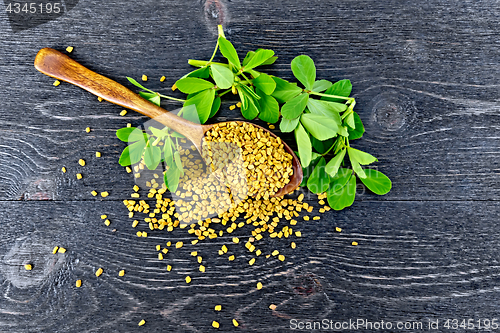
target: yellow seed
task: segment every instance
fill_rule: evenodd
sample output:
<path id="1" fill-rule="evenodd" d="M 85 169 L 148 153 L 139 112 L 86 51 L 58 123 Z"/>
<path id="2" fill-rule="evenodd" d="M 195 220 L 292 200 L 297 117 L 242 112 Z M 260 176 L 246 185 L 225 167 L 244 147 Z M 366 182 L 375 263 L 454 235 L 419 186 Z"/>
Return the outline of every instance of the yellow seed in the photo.
<path id="1" fill-rule="evenodd" d="M 98 194 L 95 190 L 91 192 L 92 196 L 97 196 Z"/>
<path id="2" fill-rule="evenodd" d="M 98 96 L 98 101 L 101 102 L 103 101 L 103 98 L 99 97 Z"/>
<path id="3" fill-rule="evenodd" d="M 131 211 L 130 213 L 129 211 L 129 218 L 133 218 L 134 214 L 135 213 Z"/>
<path id="4" fill-rule="evenodd" d="M 309 221 L 310 217 L 309 216 L 305 216 L 302 218 L 306 221 Z"/>
<path id="5" fill-rule="evenodd" d="M 251 260 L 250 258 L 249 265 L 253 265 L 255 262 L 255 258 L 252 258 Z"/>
<path id="6" fill-rule="evenodd" d="M 205 272 L 205 266 L 201 265 L 199 267 L 200 272 Z"/>
<path id="7" fill-rule="evenodd" d="M 269 124 L 269 129 L 274 130 L 275 129 L 275 125 L 271 124 L 270 126 Z"/>
<path id="8" fill-rule="evenodd" d="M 339 227 L 337 227 L 334 229 L 338 232 L 341 232 L 343 230 Z"/>
<path id="9" fill-rule="evenodd" d="M 177 248 L 181 248 L 183 246 L 183 242 L 180 241 L 176 243 L 175 247 Z"/>
<path id="10" fill-rule="evenodd" d="M 167 271 L 171 271 L 172 267 L 173 266 L 169 265 L 167 267 Z"/>
<path id="11" fill-rule="evenodd" d="M 239 323 L 235 320 L 237 319 L 233 319 L 232 322 L 235 327 L 238 327 L 239 325 Z"/>
<path id="12" fill-rule="evenodd" d="M 29 270 L 28 271 L 32 270 L 32 265 L 31 264 L 28 264 L 24 265 L 25 270 Z"/>
<path id="13" fill-rule="evenodd" d="M 232 241 L 237 244 L 238 242 L 239 244 L 239 238 L 235 237 L 234 238 L 233 236 Z"/>
<path id="14" fill-rule="evenodd" d="M 127 114 L 127 110 L 123 110 L 120 112 L 120 116 L 125 116 Z"/>
<path id="15" fill-rule="evenodd" d="M 295 234 L 296 237 L 301 237 L 302 236 L 300 231 L 296 231 Z"/>
<path id="16" fill-rule="evenodd" d="M 66 49 L 67 52 L 70 53 L 72 52 L 74 48 L 72 46 L 68 46 Z"/>
<path id="17" fill-rule="evenodd" d="M 292 249 L 295 249 L 296 248 L 296 244 L 297 243 L 293 242 L 291 244 Z"/>
<path id="18" fill-rule="evenodd" d="M 170 241 L 166 243 L 167 246 L 171 246 L 171 242 Z"/>
<path id="19" fill-rule="evenodd" d="M 80 158 L 78 162 L 81 166 L 85 166 L 85 160 L 81 159 Z"/>
<path id="20" fill-rule="evenodd" d="M 118 274 L 120 277 L 124 276 L 125 274 L 125 270 L 120 270 Z"/>
<path id="21" fill-rule="evenodd" d="M 107 215 L 101 215 L 101 219 L 103 219 L 103 220 L 107 218 Z"/>
<path id="22" fill-rule="evenodd" d="M 236 105 L 232 105 L 228 108 L 231 110 L 234 110 L 236 107 Z"/>
<path id="23" fill-rule="evenodd" d="M 353 246 L 357 246 L 359 244 L 357 242 L 353 241 L 352 244 Z"/>
<path id="24" fill-rule="evenodd" d="M 177 88 L 176 84 L 174 84 L 171 88 L 172 91 L 175 91 Z"/>
<path id="25" fill-rule="evenodd" d="M 194 245 L 198 243 L 198 240 L 196 239 L 191 241 L 192 245 Z"/>
<path id="26" fill-rule="evenodd" d="M 221 249 L 224 253 L 227 253 L 228 249 L 227 249 L 226 245 L 223 245 Z"/>
<path id="27" fill-rule="evenodd" d="M 131 168 L 127 166 L 126 168 L 125 168 L 127 173 L 131 173 L 132 172 Z"/>
<path id="28" fill-rule="evenodd" d="M 132 224 L 132 227 L 135 228 L 139 223 L 139 221 L 138 220 L 134 220 Z"/>
<path id="29" fill-rule="evenodd" d="M 140 196 L 140 194 L 138 193 L 131 193 L 131 197 L 134 198 L 139 198 Z"/>
<path id="30" fill-rule="evenodd" d="M 314 215 L 313 220 L 320 220 L 320 216 L 315 216 Z"/>
<path id="31" fill-rule="evenodd" d="M 142 319 L 138 324 L 138 326 L 142 326 L 146 323 L 144 319 Z"/>
<path id="32" fill-rule="evenodd" d="M 188 285 L 191 281 L 191 277 L 189 276 L 188 275 L 185 279 L 186 283 L 188 283 Z"/>
<path id="33" fill-rule="evenodd" d="M 82 286 L 82 280 L 77 280 L 76 283 L 76 287 L 79 288 Z"/>
<path id="34" fill-rule="evenodd" d="M 215 328 L 219 328 L 220 325 L 219 324 L 217 321 L 213 321 L 212 324 L 213 327 Z"/>
<path id="35" fill-rule="evenodd" d="M 156 251 L 160 251 L 161 249 L 161 245 L 156 245 L 155 249 L 156 247 Z"/>
<path id="36" fill-rule="evenodd" d="M 304 198 L 304 194 L 303 193 L 299 195 L 297 199 L 299 202 L 303 200 Z"/>
<path id="37" fill-rule="evenodd" d="M 197 251 L 193 251 L 192 253 L 191 251 L 191 256 L 197 256 L 198 252 L 197 254 Z"/>
<path id="38" fill-rule="evenodd" d="M 163 76 L 160 78 L 160 82 L 164 82 L 166 78 L 167 77 Z"/>
<path id="39" fill-rule="evenodd" d="M 57 87 L 59 85 L 60 85 L 61 82 L 57 80 L 55 81 L 54 81 L 53 85 Z"/>
<path id="40" fill-rule="evenodd" d="M 216 310 L 214 311 L 221 311 L 222 307 L 221 305 L 216 305 L 214 309 Z"/>
<path id="41" fill-rule="evenodd" d="M 67 250 L 65 248 L 61 247 L 59 247 L 58 252 L 59 253 L 65 253 Z"/>
<path id="42" fill-rule="evenodd" d="M 257 285 L 257 289 L 260 290 L 263 288 L 263 284 L 260 282 L 258 282 Z"/>
<path id="43" fill-rule="evenodd" d="M 65 167 L 62 167 L 61 170 L 63 173 L 67 173 L 65 172 L 67 171 Z"/>
<path id="44" fill-rule="evenodd" d="M 285 260 L 285 256 L 281 254 L 278 256 L 278 258 L 280 261 L 284 261 Z"/>
<path id="45" fill-rule="evenodd" d="M 324 205 L 325 204 L 324 200 L 320 200 L 318 201 L 319 205 Z"/>
<path id="46" fill-rule="evenodd" d="M 101 192 L 101 196 L 104 197 L 110 196 L 109 195 L 109 194 L 106 190 L 105 192 Z"/>
<path id="47" fill-rule="evenodd" d="M 272 304 L 268 307 L 272 310 L 274 310 L 278 307 L 276 305 Z"/>
<path id="48" fill-rule="evenodd" d="M 148 79 L 146 75 L 143 74 L 142 77 L 142 81 L 147 81 L 147 79 Z"/>
<path id="49" fill-rule="evenodd" d="M 76 177 L 78 180 L 79 180 L 83 178 L 82 174 L 78 173 L 77 172 Z"/>
<path id="50" fill-rule="evenodd" d="M 262 252 L 261 251 L 260 249 L 258 250 L 254 253 L 258 256 L 260 256 Z"/>
<path id="51" fill-rule="evenodd" d="M 106 219 L 104 223 L 105 223 L 106 226 L 109 226 L 111 223 L 109 219 Z"/>
<path id="52" fill-rule="evenodd" d="M 132 124 L 131 123 L 127 123 L 126 127 L 130 128 L 131 126 L 132 128 Z"/>
<path id="53" fill-rule="evenodd" d="M 158 253 L 158 258 L 159 260 L 163 260 L 163 254 L 162 253 Z"/>
<path id="54" fill-rule="evenodd" d="M 168 253 L 168 249 L 167 248 L 163 248 L 162 251 L 165 255 L 166 254 Z"/>
<path id="55" fill-rule="evenodd" d="M 95 154 L 97 158 L 100 158 L 102 156 L 101 152 L 96 152 Z"/>
<path id="56" fill-rule="evenodd" d="M 144 232 L 144 230 L 141 234 L 142 237 L 147 237 L 148 236 L 147 232 Z"/>
<path id="57" fill-rule="evenodd" d="M 139 191 L 139 187 L 136 185 L 134 185 L 133 189 L 135 192 Z"/>
<path id="58" fill-rule="evenodd" d="M 59 247 L 57 246 L 56 245 L 53 249 L 52 253 L 55 254 L 58 252 Z"/>
<path id="59" fill-rule="evenodd" d="M 95 273 L 96 277 L 98 277 L 103 273 L 103 269 L 101 268 L 99 268 Z"/>
<path id="60" fill-rule="evenodd" d="M 241 102 L 237 102 L 236 106 L 239 108 L 243 105 L 242 104 Z"/>
<path id="61" fill-rule="evenodd" d="M 235 258 L 235 256 L 233 255 L 229 256 L 228 259 L 229 261 L 233 261 Z"/>

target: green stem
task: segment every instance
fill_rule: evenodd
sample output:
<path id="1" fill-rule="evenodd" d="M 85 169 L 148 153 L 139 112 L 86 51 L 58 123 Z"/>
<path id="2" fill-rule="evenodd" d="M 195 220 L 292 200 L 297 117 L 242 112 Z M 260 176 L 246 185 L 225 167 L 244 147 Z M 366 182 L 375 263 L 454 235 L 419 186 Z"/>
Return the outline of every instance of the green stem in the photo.
<path id="1" fill-rule="evenodd" d="M 212 62 L 201 60 L 188 59 L 188 64 L 189 64 L 196 67 L 205 67 L 211 64 L 216 64 L 221 65 L 227 67 L 229 67 L 228 64 L 221 63 L 217 62 Z"/>
<path id="2" fill-rule="evenodd" d="M 334 95 L 327 94 L 311 91 L 310 91 L 307 93 L 314 95 L 325 97 L 337 98 L 346 100 L 350 103 L 356 102 L 355 101 L 355 99 L 351 97 L 349 97 Z"/>
<path id="3" fill-rule="evenodd" d="M 213 60 L 215 56 L 218 49 L 219 43 L 218 39 L 213 53 L 209 61 L 207 62 L 210 63 L 213 61 Z"/>
<path id="4" fill-rule="evenodd" d="M 232 91 L 233 90 L 229 89 L 220 94 L 218 94 L 218 97 L 220 97 L 226 94 L 227 94 L 227 93 Z"/>
<path id="5" fill-rule="evenodd" d="M 243 72 L 241 72 L 241 74 L 244 78 L 246 81 L 246 82 L 250 84 L 250 80 L 247 78 Z"/>
<path id="6" fill-rule="evenodd" d="M 185 101 L 186 103 L 186 100 L 180 99 L 173 97 L 165 95 L 163 95 L 158 93 L 157 92 L 158 96 L 168 99 L 184 103 Z"/>

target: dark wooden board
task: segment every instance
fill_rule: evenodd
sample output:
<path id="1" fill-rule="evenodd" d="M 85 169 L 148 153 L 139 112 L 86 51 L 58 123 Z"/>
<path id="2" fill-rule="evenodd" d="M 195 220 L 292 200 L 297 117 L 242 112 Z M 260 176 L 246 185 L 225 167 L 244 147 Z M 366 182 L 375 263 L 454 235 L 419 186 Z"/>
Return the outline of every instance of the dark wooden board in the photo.
<path id="1" fill-rule="evenodd" d="M 498 19 L 500 8 L 495 1 L 318 1 L 174 1 L 138 3 L 114 0 L 105 2 L 81 1 L 64 16 L 34 28 L 13 34 L 3 8 L 0 14 L 0 97 L 0 261 L 0 332 L 127 332 L 137 329 L 138 320 L 146 318 L 148 332 L 208 332 L 212 320 L 220 318 L 222 331 L 234 331 L 229 320 L 234 317 L 242 322 L 241 331 L 289 332 L 289 318 L 347 320 L 361 318 L 376 321 L 494 318 L 498 311 L 498 202 L 500 183 L 498 152 L 500 132 L 500 63 Z M 52 87 L 53 80 L 37 72 L 32 65 L 38 49 L 49 46 L 63 51 L 69 45 L 76 47 L 70 56 L 92 69 L 131 87 L 125 78 L 149 75 L 148 88 L 167 92 L 174 81 L 190 69 L 187 58 L 208 59 L 214 49 L 216 24 L 224 23 L 227 36 L 242 53 L 260 47 L 273 48 L 280 58 L 267 72 L 291 79 L 290 62 L 298 54 L 309 54 L 316 62 L 319 77 L 331 80 L 350 78 L 366 133 L 354 145 L 380 158 L 377 167 L 393 180 L 393 191 L 382 197 L 361 190 L 353 207 L 341 212 L 327 212 L 321 221 L 300 226 L 305 235 L 294 252 L 283 242 L 266 240 L 266 249 L 284 249 L 288 261 L 262 261 L 249 268 L 242 247 L 236 249 L 242 260 L 231 264 L 216 254 L 222 240 L 200 245 L 208 262 L 207 273 L 200 274 L 187 248 L 169 256 L 178 268 L 169 273 L 155 257 L 155 242 L 185 237 L 182 232 L 156 234 L 146 240 L 135 237 L 121 200 L 128 197 L 135 180 L 116 163 L 124 144 L 115 138 L 115 130 L 128 124 L 142 125 L 147 119 L 134 113 L 119 117 L 121 109 L 68 84 Z M 214 121 L 242 118 L 238 110 L 230 111 L 228 101 Z M 65 244 L 69 253 L 56 257 L 49 254 L 54 244 Z M 28 274 L 20 266 L 27 257 L 35 263 L 34 270 Z M 105 227 L 99 217 L 104 212 L 112 217 L 113 227 Z M 90 196 L 91 190 L 111 192 L 106 200 Z M 98 280 L 92 272 L 101 265 L 106 271 Z M 182 280 L 188 272 L 195 278 L 189 287 Z M 73 282 L 81 276 L 85 285 L 78 291 Z M 263 291 L 254 290 L 258 279 L 265 283 Z M 116 276 L 120 268 L 128 270 L 124 279 Z M 212 311 L 214 304 L 223 304 L 222 313 Z M 275 313 L 267 309 L 269 303 L 280 305 Z M 77 165 L 78 158 L 87 159 L 87 167 Z M 172 111 L 179 105 L 168 103 L 163 106 Z M 76 181 L 75 173 L 82 172 L 85 179 Z M 333 232 L 335 225 L 345 229 L 341 234 Z M 102 151 L 103 158 L 94 158 L 95 151 Z M 163 84 L 158 80 L 163 74 L 168 78 Z M 63 165 L 69 170 L 65 175 L 60 170 Z M 358 247 L 348 245 L 356 239 Z"/>

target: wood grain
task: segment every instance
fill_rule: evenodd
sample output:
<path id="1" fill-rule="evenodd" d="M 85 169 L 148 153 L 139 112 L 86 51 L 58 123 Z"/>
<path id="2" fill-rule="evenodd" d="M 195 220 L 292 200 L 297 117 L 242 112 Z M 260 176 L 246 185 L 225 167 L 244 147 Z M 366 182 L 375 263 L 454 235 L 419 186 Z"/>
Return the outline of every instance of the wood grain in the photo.
<path id="1" fill-rule="evenodd" d="M 423 321 L 451 318 L 493 318 L 498 314 L 499 268 L 498 198 L 500 193 L 498 152 L 500 147 L 500 54 L 497 39 L 500 8 L 495 1 L 336 1 L 176 1 L 135 3 L 115 0 L 103 2 L 81 0 L 71 11 L 54 21 L 13 34 L 4 13 L 0 12 L 0 96 L 0 281 L 0 332 L 131 332 L 144 317 L 148 332 L 209 332 L 212 319 L 221 322 L 221 331 L 234 332 L 230 319 L 237 318 L 242 332 L 289 332 L 290 318 L 341 321 L 359 318 L 375 321 Z M 226 238 L 172 251 L 164 262 L 156 260 L 155 244 L 190 239 L 183 232 L 155 233 L 145 239 L 136 237 L 120 201 L 128 197 L 135 180 L 116 163 L 124 144 L 115 138 L 115 130 L 128 124 L 141 125 L 148 119 L 130 111 L 124 118 L 118 115 L 121 109 L 68 84 L 52 87 L 53 80 L 37 72 L 32 64 L 37 51 L 45 46 L 63 50 L 69 45 L 76 47 L 70 56 L 84 65 L 132 89 L 125 77 L 149 76 L 147 87 L 181 97 L 169 87 L 190 69 L 187 58 L 208 59 L 214 49 L 216 24 L 224 24 L 226 35 L 242 53 L 260 47 L 272 48 L 280 58 L 267 72 L 291 79 L 290 61 L 298 54 L 308 54 L 316 61 L 319 79 L 351 79 L 358 112 L 366 128 L 365 136 L 352 144 L 379 157 L 378 168 L 393 180 L 393 190 L 386 196 L 379 197 L 360 189 L 353 207 L 341 212 L 327 212 L 320 221 L 298 226 L 304 235 L 294 252 L 289 246 L 290 240 L 268 239 L 261 244 L 264 251 L 281 250 L 288 260 L 258 260 L 254 266 L 247 266 L 249 256 L 242 246 L 229 246 L 238 258 L 233 264 L 216 253 Z M 231 112 L 227 101 L 213 122 L 241 119 L 238 109 Z M 200 273 L 190 251 L 198 249 L 206 260 L 207 273 Z M 67 254 L 51 255 L 53 245 L 67 246 Z M 92 190 L 111 192 L 106 199 L 91 197 Z M 103 213 L 110 215 L 112 226 L 106 228 L 99 217 Z M 33 261 L 34 271 L 26 272 L 21 266 Z M 104 274 L 96 279 L 94 271 L 103 266 Z M 174 110 L 179 105 L 164 103 L 166 110 Z M 217 303 L 224 307 L 220 314 L 212 310 Z M 116 275 L 120 268 L 128 271 L 122 279 Z M 190 285 L 183 281 L 188 273 L 194 278 Z M 84 281 L 80 290 L 74 284 L 79 277 Z M 80 157 L 88 162 L 82 169 L 77 162 Z M 172 273 L 165 270 L 167 263 L 174 263 Z M 279 306 L 275 312 L 268 309 L 270 302 Z M 263 290 L 256 291 L 257 280 L 264 284 Z M 77 182 L 75 173 L 81 172 L 85 178 Z M 95 151 L 102 151 L 103 158 L 95 159 Z M 333 232 L 335 225 L 343 229 L 342 233 Z M 65 175 L 60 170 L 63 165 L 69 170 Z"/>

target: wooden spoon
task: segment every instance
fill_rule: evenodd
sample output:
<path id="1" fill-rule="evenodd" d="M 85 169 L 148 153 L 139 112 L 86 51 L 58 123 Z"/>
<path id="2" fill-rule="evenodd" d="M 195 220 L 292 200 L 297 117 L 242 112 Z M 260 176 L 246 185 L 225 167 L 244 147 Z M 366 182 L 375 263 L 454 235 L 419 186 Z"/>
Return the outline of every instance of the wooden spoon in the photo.
<path id="1" fill-rule="evenodd" d="M 180 117 L 144 99 L 119 83 L 92 71 L 60 52 L 50 48 L 43 48 L 37 53 L 34 64 L 35 68 L 44 74 L 80 87 L 110 102 L 138 112 L 156 120 L 175 131 L 183 135 L 193 143 L 200 153 L 203 138 L 206 132 L 211 129 L 214 124 L 208 125 L 204 125 L 196 124 Z M 300 184 L 303 178 L 303 174 L 299 159 L 297 157 L 289 146 L 283 142 L 285 150 L 293 157 L 292 163 L 293 173 L 289 183 L 279 190 L 274 196 L 281 196 L 295 190 Z M 269 132 L 272 136 L 277 137 L 275 134 L 260 126 L 252 124 L 259 127 L 265 131 Z"/>

